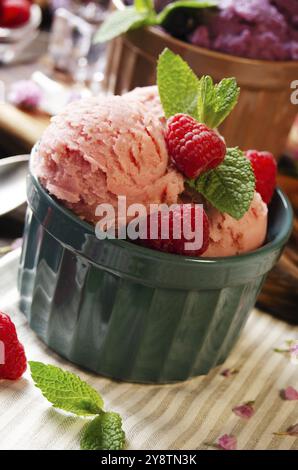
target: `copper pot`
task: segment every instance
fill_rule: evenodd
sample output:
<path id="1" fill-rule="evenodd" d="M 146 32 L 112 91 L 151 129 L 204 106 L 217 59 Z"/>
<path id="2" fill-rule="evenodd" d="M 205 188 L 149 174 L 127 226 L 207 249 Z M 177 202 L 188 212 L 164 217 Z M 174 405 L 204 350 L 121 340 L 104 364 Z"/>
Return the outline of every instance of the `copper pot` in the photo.
<path id="1" fill-rule="evenodd" d="M 291 82 L 298 79 L 298 62 L 292 61 L 278 62 L 246 59 L 217 52 L 195 46 L 174 38 L 157 27 L 149 27 L 130 32 L 110 43 L 106 72 L 106 86 L 109 92 L 116 94 L 121 94 L 137 86 L 145 86 L 154 84 L 156 80 L 156 62 L 159 55 L 166 46 L 186 60 L 198 76 L 210 74 L 216 82 L 224 77 L 235 76 L 241 88 L 241 93 L 238 105 L 220 128 L 229 146 L 238 146 L 243 149 L 253 148 L 269 150 L 278 157 L 285 148 L 286 140 L 298 109 L 290 100 L 292 91 Z"/>

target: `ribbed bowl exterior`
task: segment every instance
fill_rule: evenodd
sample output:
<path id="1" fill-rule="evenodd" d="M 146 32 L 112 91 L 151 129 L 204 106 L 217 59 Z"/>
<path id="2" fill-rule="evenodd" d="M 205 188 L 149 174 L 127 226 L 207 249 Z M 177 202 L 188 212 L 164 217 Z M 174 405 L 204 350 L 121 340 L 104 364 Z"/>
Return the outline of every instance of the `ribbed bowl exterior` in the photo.
<path id="1" fill-rule="evenodd" d="M 43 190 L 34 177 L 30 176 L 28 180 L 28 198 L 29 202 L 19 276 L 20 305 L 32 328 L 44 342 L 57 352 L 71 361 L 103 375 L 122 380 L 149 383 L 164 383 L 181 381 L 197 375 L 206 374 L 211 368 L 224 362 L 235 343 L 254 303 L 267 273 L 279 257 L 291 230 L 291 209 L 281 192 L 276 193 L 272 211 L 268 246 L 261 249 L 250 255 L 217 260 L 189 259 L 178 256 L 165 254 L 142 248 L 125 241 L 99 241 L 95 236 L 93 227 L 83 222 L 61 206 Z M 277 228 L 280 223 L 284 223 L 282 234 Z"/>

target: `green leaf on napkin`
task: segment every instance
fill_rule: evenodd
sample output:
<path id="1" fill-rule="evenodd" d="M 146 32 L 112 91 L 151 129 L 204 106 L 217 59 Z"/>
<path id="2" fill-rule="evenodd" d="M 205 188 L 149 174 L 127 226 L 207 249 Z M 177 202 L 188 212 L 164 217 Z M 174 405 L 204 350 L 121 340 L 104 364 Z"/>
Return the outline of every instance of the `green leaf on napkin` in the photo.
<path id="1" fill-rule="evenodd" d="M 253 170 L 250 162 L 238 148 L 228 148 L 225 159 L 221 165 L 214 169 L 201 175 L 195 180 L 188 180 L 189 186 L 200 193 L 217 209 L 221 212 L 226 213 L 237 220 L 241 219 L 248 210 L 251 204 L 254 195 L 255 187 L 255 179 Z"/>
<path id="2" fill-rule="evenodd" d="M 31 374 L 36 386 L 40 389 L 45 398 L 55 407 L 74 414 L 81 416 L 95 415 L 102 412 L 103 405 L 103 400 L 96 390 L 82 380 L 76 375 L 52 365 L 47 365 L 40 362 L 30 361 Z"/>
<path id="3" fill-rule="evenodd" d="M 118 413 L 110 412 L 103 412 L 91 421 L 86 427 L 83 433 L 80 444 L 82 450 L 119 450 L 123 449 L 125 442 L 125 434 L 122 428 L 122 419 Z"/>
<path id="4" fill-rule="evenodd" d="M 197 119 L 198 117 L 198 111 L 197 107 L 199 90 L 199 81 L 197 77 L 185 61 L 180 56 L 175 54 L 168 49 L 166 49 L 160 54 L 157 67 L 157 82 L 160 98 L 165 115 L 167 118 L 178 113 L 185 113 Z"/>

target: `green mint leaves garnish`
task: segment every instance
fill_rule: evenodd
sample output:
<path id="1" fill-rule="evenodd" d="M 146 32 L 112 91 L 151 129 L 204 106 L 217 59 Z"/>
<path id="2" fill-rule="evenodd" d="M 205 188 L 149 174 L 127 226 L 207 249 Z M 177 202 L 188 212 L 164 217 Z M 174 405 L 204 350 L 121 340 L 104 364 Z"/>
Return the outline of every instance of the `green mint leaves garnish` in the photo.
<path id="1" fill-rule="evenodd" d="M 157 68 L 157 81 L 160 98 L 166 118 L 170 117 L 178 113 L 188 114 L 199 122 L 204 124 L 211 128 L 215 128 L 221 124 L 237 103 L 239 92 L 236 80 L 232 78 L 225 78 L 219 84 L 214 84 L 212 78 L 204 75 L 200 80 L 183 59 L 166 48 L 159 57 Z M 200 175 L 196 180 L 187 180 L 188 185 L 200 193 L 217 209 L 228 214 L 236 219 L 240 219 L 248 210 L 254 195 L 255 185 L 254 173 L 250 162 L 238 148 L 229 148 L 223 163 L 216 168 Z"/>
<path id="2" fill-rule="evenodd" d="M 82 450 L 119 450 L 123 449 L 125 441 L 125 434 L 122 428 L 122 420 L 119 414 L 112 412 L 103 412 L 87 425 L 83 433 L 80 444 Z"/>
<path id="3" fill-rule="evenodd" d="M 255 187 L 255 176 L 250 162 L 238 148 L 228 148 L 225 159 L 221 165 L 214 169 L 201 175 L 195 180 L 188 180 L 189 186 L 199 192 L 218 210 L 225 213 L 238 220 L 242 218 L 249 208 L 254 195 Z"/>
<path id="4" fill-rule="evenodd" d="M 232 110 L 238 101 L 239 91 L 235 78 L 225 78 L 218 84 L 214 85 L 212 78 L 208 76 L 203 76 L 200 80 L 198 78 L 183 59 L 166 48 L 159 57 L 157 68 L 157 82 L 161 101 L 165 114 L 167 118 L 177 113 L 185 113 L 211 128 L 215 128 L 220 125 Z"/>
<path id="5" fill-rule="evenodd" d="M 165 49 L 161 54 L 158 61 L 157 70 L 157 81 L 160 98 L 166 118 L 168 118 L 178 113 L 184 113 L 198 119 L 199 80 L 186 62 L 178 55 L 175 54 L 168 49 Z"/>
<path id="6" fill-rule="evenodd" d="M 96 43 L 103 43 L 112 39 L 131 30 L 137 29 L 145 26 L 156 25 L 162 26 L 167 20 L 169 15 L 175 10 L 182 8 L 187 8 L 198 9 L 212 7 L 216 7 L 218 3 L 214 0 L 207 1 L 193 0 L 180 0 L 172 4 L 166 6 L 163 11 L 158 14 L 155 12 L 152 0 L 135 0 L 133 6 L 126 7 L 125 9 L 112 12 L 104 23 L 100 27 L 95 36 L 94 41 Z"/>
<path id="7" fill-rule="evenodd" d="M 105 22 L 101 26 L 95 35 L 94 40 L 95 43 L 103 43 L 108 41 L 130 30 L 136 29 L 147 25 L 151 24 L 151 16 L 147 10 L 138 10 L 133 6 L 125 8 L 124 10 L 118 10 L 110 14 Z"/>
<path id="8" fill-rule="evenodd" d="M 198 116 L 198 120 L 211 128 L 215 128 L 219 126 L 230 113 L 237 103 L 240 91 L 235 78 L 226 78 L 217 84 L 214 85 L 212 78 L 209 76 L 204 76 L 199 80 Z"/>
<path id="9" fill-rule="evenodd" d="M 29 361 L 32 378 L 35 384 L 41 391 L 44 397 L 55 407 L 78 416 L 88 417 L 89 416 L 96 416 L 85 428 L 81 442 L 81 449 L 100 450 L 114 450 L 123 449 L 125 442 L 125 434 L 122 428 L 122 422 L 121 418 L 117 413 L 111 412 L 105 412 L 103 409 L 104 403 L 102 398 L 97 391 L 74 374 L 52 365 L 47 365 L 40 362 Z"/>

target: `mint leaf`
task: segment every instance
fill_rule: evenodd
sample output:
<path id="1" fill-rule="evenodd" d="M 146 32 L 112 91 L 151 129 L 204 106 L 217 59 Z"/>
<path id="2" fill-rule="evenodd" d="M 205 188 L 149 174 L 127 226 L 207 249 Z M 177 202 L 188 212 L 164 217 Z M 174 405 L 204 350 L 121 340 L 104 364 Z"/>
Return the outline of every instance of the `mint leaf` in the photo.
<path id="1" fill-rule="evenodd" d="M 189 180 L 188 185 L 201 193 L 217 210 L 228 214 L 237 220 L 241 219 L 248 210 L 251 204 L 254 195 L 255 187 L 255 179 L 253 170 L 249 161 L 238 148 L 228 148 L 224 162 L 216 168 L 199 176 L 196 180 Z"/>
<path id="2" fill-rule="evenodd" d="M 157 15 L 157 19 L 156 23 L 160 25 L 167 21 L 169 16 L 175 11 L 181 8 L 198 9 L 218 6 L 218 5 L 217 1 L 213 1 L 187 0 L 178 0 L 178 1 L 166 5 L 164 9 Z"/>
<path id="3" fill-rule="evenodd" d="M 81 439 L 81 450 L 119 450 L 123 449 L 125 442 L 125 434 L 122 428 L 122 420 L 119 414 L 112 412 L 103 412 L 91 421 L 91 423 L 86 426 Z"/>
<path id="4" fill-rule="evenodd" d="M 186 62 L 179 56 L 175 54 L 168 49 L 165 49 L 159 56 L 157 68 L 157 81 L 160 98 L 165 115 L 167 118 L 178 113 L 185 113 L 197 119 L 198 115 L 197 110 L 199 83 L 198 79 Z"/>
<path id="5" fill-rule="evenodd" d="M 76 375 L 52 365 L 47 365 L 40 362 L 29 361 L 32 378 L 36 385 L 41 391 L 45 398 L 55 407 L 80 416 L 85 416 L 97 414 L 101 412 L 103 405 L 103 400 L 96 390 L 83 381 Z"/>
<path id="6" fill-rule="evenodd" d="M 240 92 L 240 88 L 238 87 L 236 79 L 232 77 L 233 78 L 225 78 L 218 83 L 215 87 L 216 104 L 215 105 L 215 116 L 214 118 L 213 127 L 218 127 L 230 113 L 237 103 L 239 96 Z"/>
<path id="7" fill-rule="evenodd" d="M 145 11 L 152 12 L 154 11 L 154 7 L 153 0 L 134 0 L 134 6 L 137 11 Z"/>
<path id="8" fill-rule="evenodd" d="M 239 96 L 240 91 L 235 78 L 226 78 L 214 86 L 211 76 L 203 76 L 199 82 L 198 105 L 198 120 L 204 123 L 209 127 L 214 128 L 218 127 L 230 113 L 236 104 Z"/>
<path id="9" fill-rule="evenodd" d="M 213 114 L 213 109 L 215 102 L 215 96 L 213 80 L 210 76 L 204 76 L 199 80 L 198 101 L 198 118 L 199 122 L 205 123 L 207 126 L 212 127 L 209 123 L 211 118 Z"/>
<path id="10" fill-rule="evenodd" d="M 178 113 L 185 113 L 211 128 L 215 128 L 224 120 L 234 107 L 237 102 L 239 91 L 235 78 L 225 78 L 218 84 L 214 85 L 212 78 L 209 76 L 204 76 L 199 80 L 189 66 L 180 56 L 175 54 L 166 48 L 159 57 L 157 68 L 157 82 L 162 105 L 166 118 L 168 118 Z"/>
<path id="11" fill-rule="evenodd" d="M 133 6 L 125 8 L 124 10 L 118 10 L 110 14 L 107 19 L 100 27 L 95 35 L 94 39 L 94 43 L 103 43 L 112 39 L 132 29 L 136 29 L 138 28 L 152 23 L 152 20 L 149 15 L 147 10 L 137 11 Z"/>

